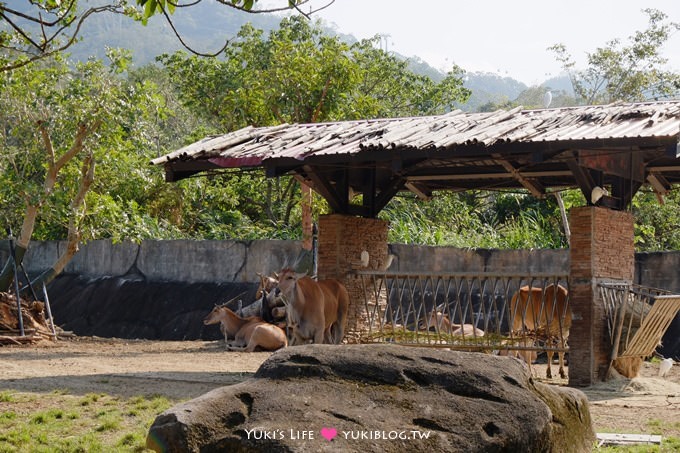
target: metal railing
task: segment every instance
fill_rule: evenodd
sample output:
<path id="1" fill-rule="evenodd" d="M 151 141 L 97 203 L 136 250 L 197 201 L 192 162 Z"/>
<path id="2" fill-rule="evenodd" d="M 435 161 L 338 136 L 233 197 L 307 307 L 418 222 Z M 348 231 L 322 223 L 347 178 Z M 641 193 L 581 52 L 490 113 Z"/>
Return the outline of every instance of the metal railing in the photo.
<path id="1" fill-rule="evenodd" d="M 520 351 L 544 351 L 567 352 L 566 341 L 571 318 L 568 306 L 568 276 L 538 273 L 528 276 L 524 275 L 493 273 L 389 273 L 370 271 L 358 271 L 354 274 L 360 278 L 364 296 L 365 319 L 361 320 L 360 341 L 364 343 L 386 342 L 422 346 L 469 350 L 495 351 L 509 353 Z M 537 289 L 536 304 L 512 304 L 513 298 L 524 285 Z M 547 289 L 552 285 L 560 285 L 565 288 L 562 312 L 558 313 L 557 305 Z M 532 318 L 543 322 L 531 322 Z M 525 290 L 524 301 L 528 297 Z"/>

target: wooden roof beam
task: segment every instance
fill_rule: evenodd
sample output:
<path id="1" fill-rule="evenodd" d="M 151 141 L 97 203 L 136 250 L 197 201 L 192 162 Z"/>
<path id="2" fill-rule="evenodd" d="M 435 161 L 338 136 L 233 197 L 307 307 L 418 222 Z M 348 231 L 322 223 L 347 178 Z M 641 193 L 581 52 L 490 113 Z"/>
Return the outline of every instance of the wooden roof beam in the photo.
<path id="1" fill-rule="evenodd" d="M 348 206 L 348 196 L 347 194 L 343 197 L 329 180 L 323 176 L 323 172 L 319 171 L 312 167 L 307 165 L 302 167 L 306 175 L 306 178 L 311 182 L 310 186 L 326 199 L 333 211 L 340 213 L 346 213 Z M 300 174 L 297 179 L 302 178 Z"/>
<path id="2" fill-rule="evenodd" d="M 663 175 L 655 173 L 649 173 L 646 178 L 649 183 L 652 187 L 659 203 L 664 205 L 664 196 L 670 191 L 671 187 L 670 183 L 666 179 Z"/>
<path id="3" fill-rule="evenodd" d="M 649 173 L 647 176 L 647 180 L 653 188 L 657 193 L 662 195 L 666 195 L 671 188 L 670 184 L 663 175 L 654 173 Z"/>
<path id="4" fill-rule="evenodd" d="M 432 197 L 432 192 L 425 187 L 421 184 L 416 183 L 412 182 L 406 182 L 405 187 L 410 191 L 417 195 L 421 200 L 429 201 Z"/>
<path id="5" fill-rule="evenodd" d="M 513 164 L 508 161 L 498 154 L 493 154 L 492 156 L 505 170 L 534 196 L 541 199 L 545 197 L 545 188 L 537 181 L 528 179 L 521 174 L 519 170 L 515 168 Z"/>

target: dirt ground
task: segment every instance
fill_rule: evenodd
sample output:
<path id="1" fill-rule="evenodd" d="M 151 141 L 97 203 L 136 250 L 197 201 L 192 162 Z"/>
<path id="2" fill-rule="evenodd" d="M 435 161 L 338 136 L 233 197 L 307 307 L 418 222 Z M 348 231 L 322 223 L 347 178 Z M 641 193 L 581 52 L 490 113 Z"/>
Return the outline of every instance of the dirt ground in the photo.
<path id="1" fill-rule="evenodd" d="M 254 353 L 225 352 L 222 341 L 162 341 L 105 339 L 87 337 L 56 341 L 43 341 L 37 344 L 18 346 L 0 346 L 0 391 L 8 390 L 25 392 L 48 393 L 59 390 L 74 394 L 103 393 L 125 397 L 144 395 L 162 395 L 175 400 L 191 399 L 217 387 L 234 384 L 250 377 L 270 354 L 262 352 Z M 652 434 L 650 426 L 663 422 L 665 434 L 680 437 L 680 364 L 676 364 L 665 378 L 658 378 L 659 363 L 643 363 L 640 377 L 633 379 L 619 379 L 581 389 L 589 397 L 591 414 L 596 432 L 643 433 Z M 533 365 L 533 372 L 538 379 L 545 375 L 545 365 Z M 554 379 L 552 383 L 566 386 L 566 380 Z"/>

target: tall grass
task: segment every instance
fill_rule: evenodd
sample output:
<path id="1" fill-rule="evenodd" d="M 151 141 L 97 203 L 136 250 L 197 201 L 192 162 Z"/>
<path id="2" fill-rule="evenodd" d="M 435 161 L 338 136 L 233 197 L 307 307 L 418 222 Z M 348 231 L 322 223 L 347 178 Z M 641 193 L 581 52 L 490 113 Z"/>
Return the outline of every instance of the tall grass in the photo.
<path id="1" fill-rule="evenodd" d="M 482 200 L 466 199 L 456 194 L 443 194 L 428 202 L 424 202 L 402 197 L 393 199 L 380 214 L 380 218 L 389 221 L 389 242 L 467 248 L 494 248 L 511 249 L 534 248 L 559 248 L 566 247 L 566 239 L 562 232 L 559 215 L 546 216 L 541 210 L 541 205 L 523 205 L 521 197 L 513 205 L 506 200 L 515 200 L 516 196 L 498 200 L 497 196 Z M 495 208 L 502 203 L 505 208 L 501 210 Z"/>

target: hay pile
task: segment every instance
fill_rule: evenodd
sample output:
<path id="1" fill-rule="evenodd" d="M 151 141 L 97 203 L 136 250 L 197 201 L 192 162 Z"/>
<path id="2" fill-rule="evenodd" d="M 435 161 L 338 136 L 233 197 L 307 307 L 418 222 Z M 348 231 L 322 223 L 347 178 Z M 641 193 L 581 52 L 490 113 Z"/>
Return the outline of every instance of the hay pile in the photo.
<path id="1" fill-rule="evenodd" d="M 9 293 L 0 292 L 0 344 L 18 344 L 31 343 L 47 339 L 56 340 L 57 336 L 63 334 L 63 330 L 56 328 L 53 334 L 52 328 L 48 322 L 45 315 L 44 303 L 39 301 L 31 301 L 21 300 L 21 312 L 24 330 L 24 336 L 21 335 L 17 306 L 16 297 Z"/>

